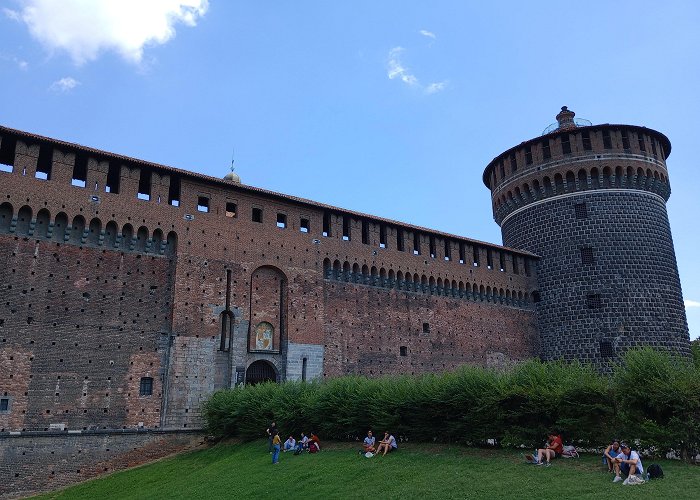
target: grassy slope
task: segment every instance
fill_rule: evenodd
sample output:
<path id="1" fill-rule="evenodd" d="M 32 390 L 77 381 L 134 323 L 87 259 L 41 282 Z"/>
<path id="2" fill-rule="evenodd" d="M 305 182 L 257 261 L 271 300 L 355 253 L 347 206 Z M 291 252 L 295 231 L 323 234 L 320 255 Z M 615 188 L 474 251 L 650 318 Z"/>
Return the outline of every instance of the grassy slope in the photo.
<path id="1" fill-rule="evenodd" d="M 576 460 L 557 460 L 550 469 L 524 464 L 521 454 L 514 452 L 470 449 L 454 446 L 412 444 L 403 446 L 399 453 L 367 459 L 358 455 L 356 446 L 344 443 L 332 444 L 320 454 L 296 456 L 281 454 L 280 464 L 273 466 L 266 450 L 267 441 L 244 444 L 221 444 L 209 449 L 187 453 L 152 464 L 81 484 L 41 498 L 188 498 L 362 498 L 376 495 L 380 498 L 560 498 L 564 497 L 595 498 L 633 494 L 633 498 L 698 498 L 700 490 L 700 468 L 677 462 L 661 461 L 667 479 L 630 487 L 610 483 L 613 476 L 603 471 L 598 457 L 586 457 Z"/>

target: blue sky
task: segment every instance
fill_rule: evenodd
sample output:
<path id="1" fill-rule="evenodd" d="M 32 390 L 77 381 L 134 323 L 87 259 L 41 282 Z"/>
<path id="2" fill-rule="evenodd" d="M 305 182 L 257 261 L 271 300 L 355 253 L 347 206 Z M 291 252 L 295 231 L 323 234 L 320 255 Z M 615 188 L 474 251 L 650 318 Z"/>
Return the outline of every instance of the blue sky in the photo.
<path id="1" fill-rule="evenodd" d="M 563 104 L 595 123 L 627 123 L 647 126 L 665 133 L 674 145 L 668 164 L 673 191 L 668 206 L 692 339 L 700 336 L 700 239 L 696 226 L 700 177 L 697 154 L 700 76 L 700 1 L 481 2 L 318 1 L 87 0 L 0 0 L 0 124 L 215 176 L 226 174 L 234 147 L 237 170 L 244 183 L 483 240 L 501 242 L 500 230 L 491 217 L 489 192 L 480 181 L 483 169 L 492 158 L 515 144 L 540 134 Z"/>

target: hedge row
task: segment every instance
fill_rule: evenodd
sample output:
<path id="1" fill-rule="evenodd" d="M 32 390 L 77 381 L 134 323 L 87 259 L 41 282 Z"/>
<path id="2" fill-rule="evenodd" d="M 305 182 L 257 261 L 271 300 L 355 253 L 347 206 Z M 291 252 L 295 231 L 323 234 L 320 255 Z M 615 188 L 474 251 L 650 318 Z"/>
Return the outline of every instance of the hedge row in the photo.
<path id="1" fill-rule="evenodd" d="M 364 435 L 369 427 L 378 432 L 387 429 L 407 440 L 455 442 L 479 446 L 493 441 L 500 446 L 539 445 L 550 429 L 560 431 L 566 440 L 586 446 L 602 446 L 613 436 L 622 436 L 661 453 L 672 450 L 686 457 L 695 456 L 700 448 L 700 367 L 686 359 L 675 358 L 663 352 L 644 349 L 628 352 L 621 364 L 613 369 L 613 376 L 601 375 L 589 366 L 574 363 L 529 361 L 502 372 L 475 367 L 464 367 L 454 372 L 431 375 L 375 378 L 344 377 L 316 383 L 289 382 L 281 384 L 270 383 L 217 392 L 203 405 L 204 414 L 210 433 L 221 436 L 238 436 L 248 440 L 262 437 L 269 423 L 274 420 L 285 435 L 315 431 L 324 439 L 353 440 Z"/>

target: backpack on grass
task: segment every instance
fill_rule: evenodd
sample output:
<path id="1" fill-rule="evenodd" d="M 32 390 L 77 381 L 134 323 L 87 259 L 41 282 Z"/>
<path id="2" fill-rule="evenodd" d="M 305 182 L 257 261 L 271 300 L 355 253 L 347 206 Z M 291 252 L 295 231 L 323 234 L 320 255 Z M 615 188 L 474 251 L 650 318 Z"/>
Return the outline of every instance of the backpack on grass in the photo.
<path id="1" fill-rule="evenodd" d="M 660 465 L 658 464 L 653 464 L 649 466 L 647 471 L 649 479 L 662 479 L 664 478 L 664 474 L 662 469 Z"/>
<path id="2" fill-rule="evenodd" d="M 562 457 L 565 458 L 579 458 L 579 455 L 576 449 L 573 445 L 568 445 L 570 446 L 564 446 L 563 448 Z"/>

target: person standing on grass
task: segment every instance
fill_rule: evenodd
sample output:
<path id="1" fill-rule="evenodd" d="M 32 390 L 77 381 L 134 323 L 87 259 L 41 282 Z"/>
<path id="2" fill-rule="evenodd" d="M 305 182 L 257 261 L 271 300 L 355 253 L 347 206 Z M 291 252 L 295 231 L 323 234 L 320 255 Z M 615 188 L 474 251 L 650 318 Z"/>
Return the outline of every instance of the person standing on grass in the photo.
<path id="1" fill-rule="evenodd" d="M 540 449 L 537 450 L 537 465 L 551 466 L 551 459 L 561 457 L 563 450 L 563 444 L 561 436 L 553 432 L 549 433 L 549 439 L 546 448 Z M 547 462 L 542 462 L 544 458 Z"/>
<path id="2" fill-rule="evenodd" d="M 386 430 L 384 434 L 384 439 L 381 440 L 377 449 L 377 454 L 384 456 L 389 452 L 397 450 L 397 443 L 395 437 Z"/>
<path id="3" fill-rule="evenodd" d="M 366 437 L 365 437 L 363 442 L 363 446 L 365 453 L 370 452 L 370 453 L 374 453 L 376 449 L 375 448 L 375 438 L 371 430 L 369 430 Z"/>
<path id="4" fill-rule="evenodd" d="M 268 449 L 269 453 L 273 453 L 273 446 L 272 442 L 274 437 L 275 432 L 277 431 L 276 424 L 273 420 L 270 425 L 266 430 L 266 432 L 268 436 Z"/>
<path id="5" fill-rule="evenodd" d="M 273 438 L 272 439 L 273 452 L 272 453 L 272 464 L 276 464 L 278 463 L 281 445 L 281 440 L 279 436 L 279 431 L 275 429 Z"/>
<path id="6" fill-rule="evenodd" d="M 644 483 L 643 475 L 644 471 L 641 459 L 637 451 L 633 451 L 627 443 L 621 443 L 620 447 L 621 451 L 615 458 L 615 464 L 614 462 L 616 476 L 612 482 L 617 482 L 622 481 L 621 474 L 627 475 L 627 478 L 624 480 L 623 485 L 631 485 Z"/>

